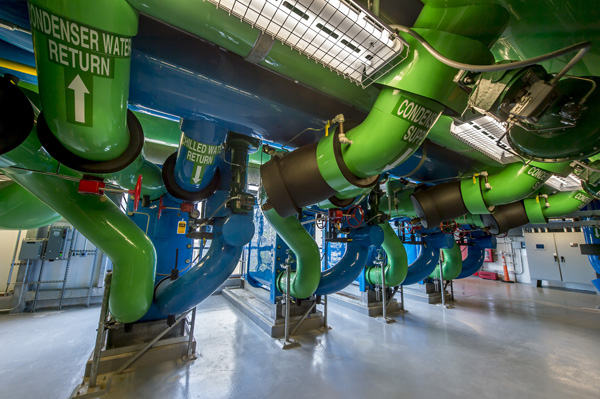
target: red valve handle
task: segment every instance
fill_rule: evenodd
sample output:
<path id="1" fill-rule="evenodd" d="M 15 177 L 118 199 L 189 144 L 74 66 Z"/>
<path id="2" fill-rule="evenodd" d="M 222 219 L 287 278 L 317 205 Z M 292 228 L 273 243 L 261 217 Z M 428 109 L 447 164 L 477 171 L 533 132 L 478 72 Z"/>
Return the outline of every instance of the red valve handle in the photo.
<path id="1" fill-rule="evenodd" d="M 365 217 L 364 211 L 361 206 L 355 205 L 348 210 L 348 213 L 346 217 L 346 221 L 351 228 L 355 229 L 361 226 L 364 220 L 364 215 Z M 360 215 L 360 220 L 359 218 Z M 350 222 L 353 221 L 355 222 Z"/>
<path id="2" fill-rule="evenodd" d="M 138 209 L 140 199 L 141 195 L 142 181 L 142 176 L 141 173 L 138 177 L 136 185 L 134 189 L 135 190 L 129 190 L 129 194 L 134 196 L 134 198 L 133 209 L 135 213 Z"/>
<path id="3" fill-rule="evenodd" d="M 161 195 L 158 208 L 158 219 L 160 219 L 162 214 L 162 211 L 167 208 L 163 204 L 163 197 L 165 197 Z"/>

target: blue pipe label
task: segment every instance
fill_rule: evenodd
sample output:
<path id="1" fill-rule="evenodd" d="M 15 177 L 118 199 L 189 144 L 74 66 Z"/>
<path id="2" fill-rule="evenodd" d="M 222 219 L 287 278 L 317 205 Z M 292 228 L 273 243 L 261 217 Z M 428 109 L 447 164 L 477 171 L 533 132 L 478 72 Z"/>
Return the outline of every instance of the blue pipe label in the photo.
<path id="1" fill-rule="evenodd" d="M 215 163 L 215 158 L 220 154 L 222 149 L 221 145 L 212 145 L 201 143 L 190 138 L 183 134 L 182 137 L 181 146 L 187 149 L 186 160 L 194 163 L 192 174 L 190 178 L 190 184 L 198 184 L 201 180 L 206 170 L 206 167 Z"/>

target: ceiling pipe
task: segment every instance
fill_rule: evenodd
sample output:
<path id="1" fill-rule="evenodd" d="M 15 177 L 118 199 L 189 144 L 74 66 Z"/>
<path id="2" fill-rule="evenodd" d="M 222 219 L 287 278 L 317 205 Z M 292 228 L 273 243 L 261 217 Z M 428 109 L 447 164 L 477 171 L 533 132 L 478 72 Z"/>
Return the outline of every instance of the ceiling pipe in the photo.
<path id="1" fill-rule="evenodd" d="M 321 272 L 320 282 L 314 294 L 317 295 L 329 295 L 338 292 L 350 284 L 359 277 L 367 262 L 369 246 L 378 246 L 384 244 L 384 225 L 380 226 L 368 226 L 352 230 L 348 236 L 349 240 L 346 245 L 346 250 L 343 257 L 333 266 Z"/>
<path id="2" fill-rule="evenodd" d="M 61 219 L 62 217 L 18 184 L 10 181 L 0 182 L 0 229 L 11 230 L 22 230 L 33 229 L 49 225 Z"/>
<path id="3" fill-rule="evenodd" d="M 411 199 L 416 213 L 425 228 L 435 227 L 442 222 L 456 218 L 467 213 L 476 214 L 485 214 L 493 212 L 495 206 L 501 205 L 520 200 L 537 191 L 554 173 L 564 175 L 568 174 L 571 169 L 568 162 L 560 163 L 542 163 L 532 162 L 527 164 L 517 163 L 510 164 L 501 171 L 492 175 L 483 172 L 466 179 L 455 182 L 444 183 L 412 194 Z"/>

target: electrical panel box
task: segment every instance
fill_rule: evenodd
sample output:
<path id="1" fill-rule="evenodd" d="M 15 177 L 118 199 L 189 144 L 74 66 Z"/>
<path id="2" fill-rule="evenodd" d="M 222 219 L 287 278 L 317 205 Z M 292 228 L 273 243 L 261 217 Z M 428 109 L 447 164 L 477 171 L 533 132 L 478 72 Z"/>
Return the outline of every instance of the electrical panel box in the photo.
<path id="1" fill-rule="evenodd" d="M 37 260 L 41 259 L 43 252 L 44 245 L 47 240 L 29 240 L 27 239 L 22 242 L 19 254 L 19 260 Z"/>
<path id="2" fill-rule="evenodd" d="M 595 272 L 590 263 L 587 256 L 581 254 L 580 245 L 585 242 L 582 232 L 565 232 L 563 233 L 525 233 L 525 239 L 527 246 L 527 253 L 531 278 L 532 280 L 561 281 L 567 283 L 582 283 L 589 284 L 596 276 Z"/>
<path id="3" fill-rule="evenodd" d="M 45 249 L 44 256 L 44 260 L 58 260 L 66 257 L 65 250 L 67 233 L 69 229 L 68 227 L 50 227 L 49 233 Z"/>

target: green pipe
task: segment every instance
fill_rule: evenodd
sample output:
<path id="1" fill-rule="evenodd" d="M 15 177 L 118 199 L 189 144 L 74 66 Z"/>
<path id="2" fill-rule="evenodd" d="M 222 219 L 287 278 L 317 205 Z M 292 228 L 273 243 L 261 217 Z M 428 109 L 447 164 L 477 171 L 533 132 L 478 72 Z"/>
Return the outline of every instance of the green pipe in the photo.
<path id="1" fill-rule="evenodd" d="M 352 144 L 341 144 L 341 151 L 344 162 L 349 169 L 351 173 L 361 178 L 376 175 L 395 166 L 408 158 L 423 142 L 429 130 L 433 125 L 443 110 L 442 106 L 434 101 L 388 87 L 384 87 L 367 118 L 359 125 L 347 133 L 348 139 L 352 140 Z M 333 141 L 336 135 L 330 135 L 320 140 L 317 147 L 317 159 L 319 171 L 329 186 L 335 189 L 339 192 L 351 186 L 338 166 L 334 152 L 334 145 Z"/>
<path id="2" fill-rule="evenodd" d="M 265 217 L 278 234 L 290 248 L 296 258 L 296 270 L 291 272 L 290 276 L 291 280 L 290 291 L 290 295 L 296 298 L 308 298 L 315 292 L 319 284 L 321 272 L 320 269 L 320 255 L 318 247 L 315 241 L 302 225 L 296 216 L 290 216 L 283 219 L 273 208 L 262 211 Z M 279 275 L 276 283 L 279 290 L 284 293 L 286 292 L 286 285 L 287 273 L 285 272 Z"/>
<path id="3" fill-rule="evenodd" d="M 127 104 L 129 89 L 131 37 L 137 35 L 138 21 L 138 12 L 123 0 L 82 1 L 30 0 L 29 9 L 43 115 L 51 131 L 64 146 L 75 155 L 94 161 L 112 160 L 122 154 L 130 143 L 126 124 Z"/>
<path id="4" fill-rule="evenodd" d="M 156 262 L 156 252 L 150 239 L 113 203 L 104 196 L 82 195 L 77 192 L 78 185 L 77 181 L 66 180 L 50 175 L 11 168 L 13 166 L 43 172 L 55 173 L 59 164 L 51 158 L 41 146 L 35 128 L 28 137 L 19 147 L 0 156 L 0 167 L 4 173 L 54 210 L 60 214 L 110 258 L 113 264 L 113 285 L 111 289 L 109 304 L 111 313 L 119 322 L 134 322 L 145 314 L 152 303 Z M 77 173 L 65 167 L 60 167 L 61 174 L 79 178 Z"/>
<path id="5" fill-rule="evenodd" d="M 385 285 L 388 287 L 394 287 L 400 285 L 406 278 L 408 271 L 408 263 L 406 251 L 400 239 L 392 228 L 387 222 L 379 225 L 382 229 L 384 233 L 384 241 L 382 247 L 386 254 L 388 264 L 385 268 Z M 370 285 L 381 285 L 381 268 L 372 266 L 365 271 L 365 276 Z"/>
<path id="6" fill-rule="evenodd" d="M 487 179 L 488 187 L 486 187 L 486 179 L 482 176 L 461 180 L 461 193 L 466 207 L 472 214 L 482 214 L 489 213 L 491 207 L 514 202 L 522 199 L 537 191 L 554 173 L 565 175 L 569 173 L 571 168 L 568 162 L 558 163 L 546 163 L 532 162 L 526 165 L 516 162 L 507 166 L 500 172 L 490 175 Z"/>
<path id="7" fill-rule="evenodd" d="M 442 249 L 444 259 L 441 265 L 443 273 L 444 280 L 451 280 L 455 279 L 459 275 L 462 270 L 462 253 L 459 245 L 455 244 L 449 249 Z M 440 266 L 438 265 L 434 271 L 429 277 L 440 279 Z"/>
<path id="8" fill-rule="evenodd" d="M 415 189 L 413 188 L 410 188 L 402 190 L 396 192 L 388 190 L 386 194 L 381 198 L 380 209 L 383 213 L 390 215 L 392 218 L 399 217 L 403 217 L 416 218 L 417 216 L 409 196 L 414 193 Z M 390 210 L 390 195 L 391 197 L 391 213 Z"/>
<path id="9" fill-rule="evenodd" d="M 24 230 L 37 228 L 51 224 L 56 221 L 60 220 L 62 217 L 51 209 L 49 207 L 16 183 L 15 182 L 0 182 L 0 229 L 13 230 Z"/>
<path id="10" fill-rule="evenodd" d="M 543 214 L 545 218 L 561 217 L 574 212 L 582 208 L 594 199 L 583 190 L 575 190 L 577 191 L 565 192 L 561 192 L 548 197 L 548 206 L 545 205 L 544 201 L 540 200 Z"/>
<path id="11" fill-rule="evenodd" d="M 134 162 L 122 170 L 116 173 L 101 176 L 124 188 L 131 190 L 135 189 L 137 182 L 138 176 L 142 174 L 142 187 L 141 194 L 149 196 L 151 200 L 159 199 L 161 195 L 166 193 L 162 178 L 162 171 L 159 167 L 146 160 L 141 153 Z"/>
<path id="12" fill-rule="evenodd" d="M 260 36 L 260 31 L 243 22 L 207 1 L 187 0 L 127 0 L 130 4 L 141 12 L 206 40 L 243 57 L 248 56 Z M 258 65 L 306 85 L 357 107 L 366 111 L 370 110 L 380 90 L 374 85 L 364 89 L 333 71 L 326 68 L 279 41 L 274 41 L 268 55 Z"/>

